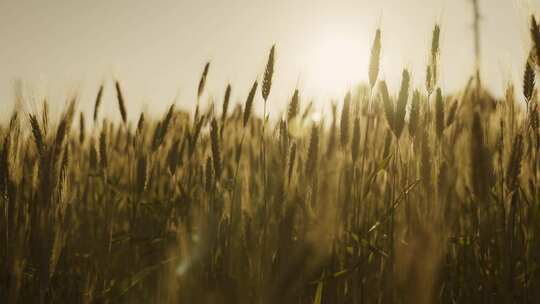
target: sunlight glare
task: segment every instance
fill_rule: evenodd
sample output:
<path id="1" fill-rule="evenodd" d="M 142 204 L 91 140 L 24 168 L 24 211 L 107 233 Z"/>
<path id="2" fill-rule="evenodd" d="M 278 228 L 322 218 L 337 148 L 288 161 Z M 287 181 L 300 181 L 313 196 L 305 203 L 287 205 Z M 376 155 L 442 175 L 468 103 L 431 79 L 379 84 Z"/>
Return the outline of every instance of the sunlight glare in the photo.
<path id="1" fill-rule="evenodd" d="M 331 96 L 342 95 L 348 89 L 362 81 L 366 80 L 367 67 L 369 58 L 367 46 L 361 43 L 363 37 L 356 36 L 350 36 L 337 33 L 330 33 L 321 36 L 320 40 L 314 46 L 308 62 L 308 68 L 307 83 L 315 91 L 325 96 Z"/>

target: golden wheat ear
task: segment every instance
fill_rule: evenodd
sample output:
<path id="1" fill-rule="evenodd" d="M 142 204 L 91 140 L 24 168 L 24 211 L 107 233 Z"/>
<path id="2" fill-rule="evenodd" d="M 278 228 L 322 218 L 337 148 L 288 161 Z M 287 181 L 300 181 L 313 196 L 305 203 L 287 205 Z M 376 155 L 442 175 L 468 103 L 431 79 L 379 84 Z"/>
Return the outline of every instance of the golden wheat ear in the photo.
<path id="1" fill-rule="evenodd" d="M 207 62 L 204 67 L 203 71 L 200 78 L 198 87 L 197 92 L 197 100 L 199 100 L 202 95 L 204 91 L 205 86 L 209 70 L 210 64 L 210 62 Z"/>
<path id="2" fill-rule="evenodd" d="M 372 45 L 370 59 L 368 77 L 369 75 L 369 83 L 372 90 L 377 82 L 377 80 L 379 74 L 380 66 L 379 68 L 380 63 L 381 45 L 381 30 L 377 28 L 375 37 Z"/>
<path id="3" fill-rule="evenodd" d="M 407 104 L 409 96 L 410 78 L 410 73 L 406 68 L 402 73 L 402 78 L 400 90 L 398 98 L 395 109 L 394 118 L 394 133 L 398 139 L 400 138 L 405 125 L 405 117 Z"/>
<path id="4" fill-rule="evenodd" d="M 388 89 L 386 82 L 383 80 L 379 82 L 379 90 L 383 104 L 384 111 L 387 122 L 389 127 L 392 132 L 394 132 L 395 128 L 395 112 L 394 105 L 390 97 Z"/>
<path id="5" fill-rule="evenodd" d="M 215 118 L 214 118 L 211 123 L 211 145 L 213 165 L 214 169 L 214 174 L 217 181 L 220 177 L 222 172 L 222 169 L 220 145 L 218 132 L 219 129 L 218 124 Z"/>
<path id="6" fill-rule="evenodd" d="M 531 20 L 531 27 L 530 29 L 531 37 L 533 44 L 533 48 L 535 51 L 534 53 L 536 57 L 536 63 L 538 68 L 540 69 L 540 25 L 538 24 L 534 15 L 532 15 Z"/>
<path id="7" fill-rule="evenodd" d="M 274 71 L 274 61 L 275 45 L 273 45 L 269 53 L 268 60 L 265 71 L 263 80 L 261 93 L 264 100 L 266 102 L 270 93 L 271 88 L 272 84 L 272 79 Z"/>
<path id="8" fill-rule="evenodd" d="M 252 111 L 253 103 L 258 84 L 258 83 L 259 82 L 255 81 L 252 86 L 249 93 L 245 104 L 243 116 L 243 125 L 244 129 L 246 127 L 250 117 Z"/>
<path id="9" fill-rule="evenodd" d="M 533 64 L 530 58 L 529 58 L 526 63 L 523 79 L 523 94 L 525 98 L 526 103 L 529 104 L 532 99 L 535 85 L 535 71 L 532 65 Z"/>
<path id="10" fill-rule="evenodd" d="M 95 101 L 94 106 L 93 119 L 95 124 L 96 121 L 97 123 L 99 109 L 101 104 L 103 92 L 104 90 L 104 84 L 100 85 Z"/>
<path id="11" fill-rule="evenodd" d="M 287 122 L 289 123 L 295 118 L 296 118 L 299 112 L 300 104 L 299 90 L 295 88 L 295 90 L 292 97 L 290 102 L 289 103 L 287 114 Z"/>
<path id="12" fill-rule="evenodd" d="M 127 122 L 127 115 L 125 102 L 121 87 L 121 86 L 118 80 L 115 81 L 115 86 L 117 97 L 119 109 L 123 123 L 126 124 Z"/>
<path id="13" fill-rule="evenodd" d="M 82 145 L 84 143 L 86 134 L 85 129 L 85 117 L 83 112 L 80 112 L 79 121 L 79 143 Z"/>
<path id="14" fill-rule="evenodd" d="M 220 137 L 224 136 L 223 135 L 223 132 L 227 118 L 228 114 L 229 106 L 230 99 L 232 88 L 230 84 L 228 84 L 225 91 L 222 107 L 221 125 L 220 132 Z"/>
<path id="15" fill-rule="evenodd" d="M 346 149 L 348 145 L 349 141 L 350 123 L 350 118 L 351 96 L 350 92 L 347 92 L 346 96 L 345 96 L 341 115 L 340 126 L 340 143 L 342 148 Z"/>

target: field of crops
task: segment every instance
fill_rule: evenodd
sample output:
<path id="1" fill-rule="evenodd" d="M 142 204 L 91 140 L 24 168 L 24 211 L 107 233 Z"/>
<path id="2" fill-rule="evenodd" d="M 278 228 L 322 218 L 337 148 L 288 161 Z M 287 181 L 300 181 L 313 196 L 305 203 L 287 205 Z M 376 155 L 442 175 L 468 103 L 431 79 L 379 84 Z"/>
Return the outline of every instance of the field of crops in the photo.
<path id="1" fill-rule="evenodd" d="M 531 53 L 523 61 L 523 87 L 507 87 L 505 99 L 494 98 L 475 75 L 460 92 L 442 92 L 439 86 L 439 25 L 433 27 L 432 48 L 419 56 L 430 56 L 424 87 L 412 87 L 410 70 L 403 70 L 400 91 L 390 93 L 379 72 L 382 31 L 373 34 L 368 83 L 353 88 L 341 102 L 331 103 L 332 114 L 313 120 L 312 106 L 298 90 L 292 92 L 287 110 L 271 107 L 276 47 L 269 49 L 267 67 L 245 95 L 244 104 L 229 104 L 233 84 L 225 87 L 222 103 L 205 107 L 201 99 L 190 113 L 170 107 L 160 120 L 127 116 L 129 101 L 124 98 L 120 79 L 112 84 L 117 97 L 118 120 L 100 119 L 104 86 L 97 90 L 93 118 L 77 110 L 77 97 L 70 98 L 59 121 L 51 121 L 46 100 L 35 113 L 16 109 L 10 121 L 0 126 L 0 303 L 454 303 L 535 303 L 540 295 L 540 122 L 535 75 L 540 69 L 540 29 L 534 17 L 530 25 Z M 197 91 L 200 100 L 204 95 L 206 79 L 212 75 L 210 62 L 204 67 Z M 265 116 L 254 115 L 253 107 L 263 105 Z M 275 119 L 265 119 L 270 111 Z"/>

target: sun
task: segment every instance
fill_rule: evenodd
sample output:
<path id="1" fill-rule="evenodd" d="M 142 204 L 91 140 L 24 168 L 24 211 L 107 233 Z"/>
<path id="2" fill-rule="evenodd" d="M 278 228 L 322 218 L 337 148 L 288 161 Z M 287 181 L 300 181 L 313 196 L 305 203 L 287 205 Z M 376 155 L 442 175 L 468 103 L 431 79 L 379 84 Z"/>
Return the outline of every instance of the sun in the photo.
<path id="1" fill-rule="evenodd" d="M 361 41 L 361 37 L 355 36 L 350 36 L 338 33 L 328 33 L 321 36 L 314 44 L 308 60 L 306 83 L 318 94 L 325 96 L 341 96 L 344 92 L 360 82 L 367 80 L 368 53 L 366 48 Z"/>

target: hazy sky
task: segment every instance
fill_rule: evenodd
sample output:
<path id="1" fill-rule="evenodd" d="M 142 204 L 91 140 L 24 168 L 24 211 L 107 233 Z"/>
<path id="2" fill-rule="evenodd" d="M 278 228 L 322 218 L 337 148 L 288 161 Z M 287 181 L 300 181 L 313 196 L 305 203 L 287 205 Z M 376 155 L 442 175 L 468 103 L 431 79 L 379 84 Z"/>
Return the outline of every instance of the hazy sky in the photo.
<path id="1" fill-rule="evenodd" d="M 205 61 L 212 61 L 205 97 L 213 97 L 220 105 L 225 85 L 231 81 L 233 88 L 233 101 L 243 101 L 253 80 L 262 75 L 270 46 L 276 42 L 276 68 L 270 102 L 282 109 L 297 84 L 305 97 L 315 97 L 322 106 L 331 96 L 340 97 L 349 86 L 367 78 L 367 64 L 375 29 L 380 26 L 383 32 L 382 76 L 388 80 L 392 89 L 397 87 L 403 66 L 409 68 L 417 85 L 423 87 L 425 66 L 434 22 L 442 24 L 441 85 L 446 92 L 464 85 L 472 71 L 473 53 L 470 0 L 356 0 L 352 1 L 292 0 L 171 1 L 97 0 L 91 1 L 61 0 L 0 0 L 0 104 L 10 109 L 13 104 L 13 84 L 15 79 L 22 79 L 30 99 L 24 106 L 30 112 L 44 95 L 50 96 L 53 107 L 63 104 L 67 93 L 77 91 L 81 93 L 80 108 L 90 113 L 99 84 L 106 82 L 104 114 L 116 118 L 116 103 L 111 82 L 115 77 L 121 80 L 131 116 L 143 109 L 153 114 L 161 113 L 174 99 L 179 107 L 192 107 L 199 77 Z M 530 44 L 527 29 L 530 13 L 540 13 L 540 0 L 480 0 L 482 12 L 482 67 L 484 81 L 499 95 L 506 80 L 520 80 L 527 51 Z M 0 111 L 0 118 L 5 118 L 10 112 Z"/>

